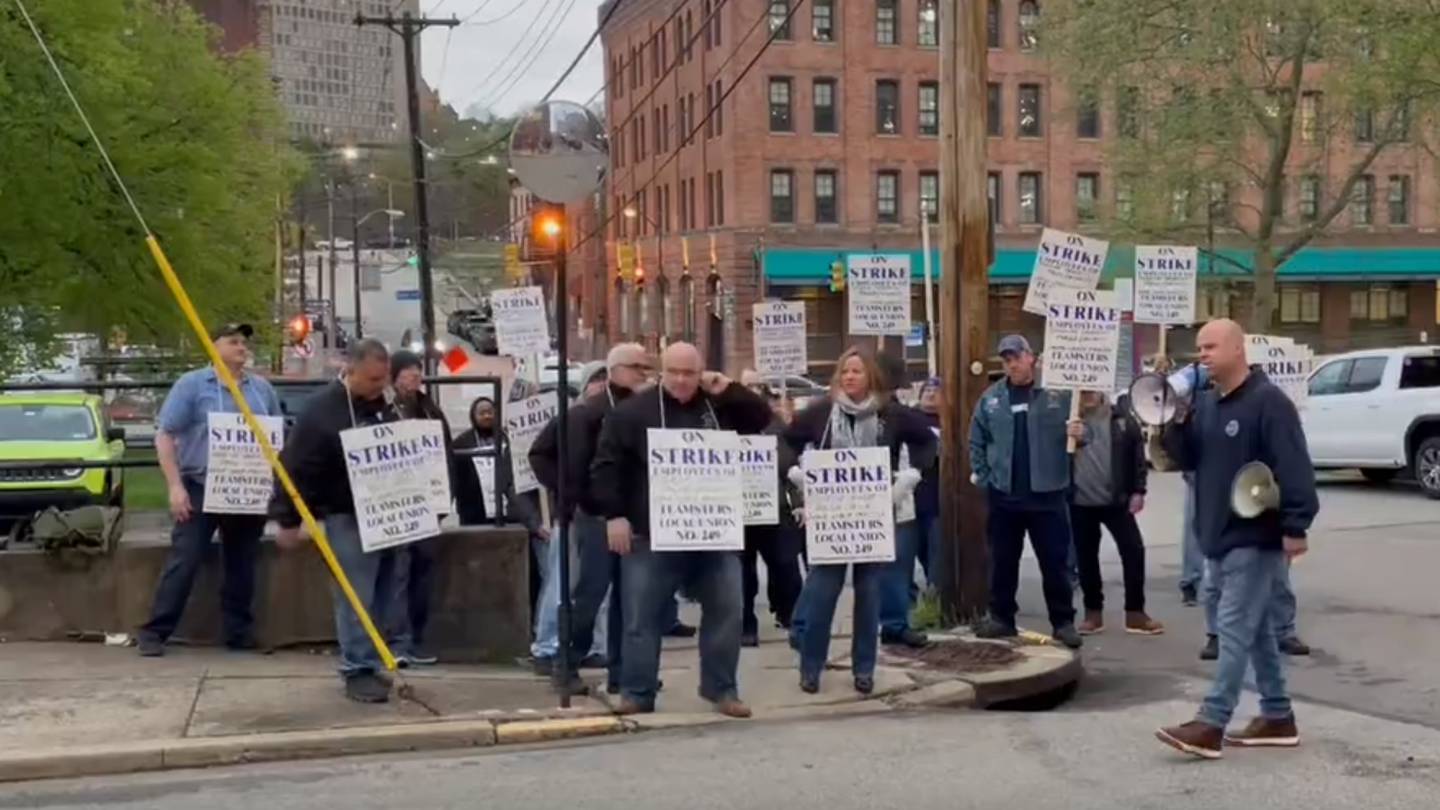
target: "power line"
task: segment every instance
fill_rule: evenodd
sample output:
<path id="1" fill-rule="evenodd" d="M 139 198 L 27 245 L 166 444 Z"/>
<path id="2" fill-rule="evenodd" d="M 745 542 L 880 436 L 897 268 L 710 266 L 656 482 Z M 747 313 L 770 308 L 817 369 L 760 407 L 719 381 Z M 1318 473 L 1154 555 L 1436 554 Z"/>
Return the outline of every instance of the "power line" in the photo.
<path id="1" fill-rule="evenodd" d="M 466 96 L 479 95 L 484 96 L 478 92 L 505 69 L 506 64 L 524 45 L 526 40 L 539 22 L 556 0 L 544 0 L 544 4 L 539 12 L 532 19 L 522 34 L 516 40 L 509 51 L 497 62 L 496 68 L 473 87 L 469 93 L 457 95 L 457 99 L 462 99 Z M 509 72 L 505 75 L 508 79 Z"/>
<path id="2" fill-rule="evenodd" d="M 610 8 L 597 26 L 595 30 L 569 65 L 542 98 L 540 103 L 548 102 L 553 95 L 570 76 L 593 45 L 600 37 L 607 24 L 623 4 L 625 0 L 614 0 Z M 671 20 L 688 1 L 688 0 L 677 5 L 676 11 L 671 15 Z M 669 22 L 669 18 L 662 26 Z"/>
<path id="3" fill-rule="evenodd" d="M 740 85 L 768 49 L 777 39 L 781 31 L 786 28 L 806 0 L 796 0 L 782 24 L 773 26 L 769 37 L 697 124 L 689 130 L 667 157 L 651 174 L 649 178 L 631 196 L 637 196 L 639 191 L 646 190 L 654 183 L 664 169 L 677 158 L 686 145 L 704 125 L 710 121 L 728 98 Z M 572 253 L 598 235 L 603 234 L 620 211 L 611 211 L 598 226 L 569 246 L 568 252 Z M 768 6 L 751 30 L 758 28 L 759 22 L 769 18 Z M 731 52 L 737 52 L 744 40 Z"/>
<path id="4" fill-rule="evenodd" d="M 482 107 L 492 107 L 511 92 L 548 47 L 560 29 L 560 24 L 574 8 L 576 0 L 567 0 L 567 4 L 558 7 L 547 24 L 547 30 L 543 37 L 519 63 L 511 70 L 511 75 L 501 81 L 501 87 L 488 96 Z"/>
<path id="5" fill-rule="evenodd" d="M 490 25 L 504 20 L 512 16 L 522 7 L 526 4 L 527 0 L 519 0 L 516 5 L 509 10 L 494 18 L 473 22 L 469 22 L 483 10 L 492 0 L 484 0 L 479 7 L 464 17 L 460 19 L 461 24 L 467 26 L 481 26 Z"/>

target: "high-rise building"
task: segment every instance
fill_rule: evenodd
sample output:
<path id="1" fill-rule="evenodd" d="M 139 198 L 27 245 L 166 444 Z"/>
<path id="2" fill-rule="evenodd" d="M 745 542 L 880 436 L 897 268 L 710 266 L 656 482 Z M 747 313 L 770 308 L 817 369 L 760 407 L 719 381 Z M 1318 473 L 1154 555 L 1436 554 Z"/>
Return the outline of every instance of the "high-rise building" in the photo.
<path id="1" fill-rule="evenodd" d="M 292 138 L 330 144 L 392 143 L 404 139 L 406 109 L 403 50 L 400 38 L 383 26 L 355 26 L 355 15 L 382 16 L 387 13 L 420 12 L 418 0 L 190 0 L 204 16 L 222 29 L 221 47 L 228 52 L 253 46 L 267 55 L 279 97 L 287 114 Z"/>

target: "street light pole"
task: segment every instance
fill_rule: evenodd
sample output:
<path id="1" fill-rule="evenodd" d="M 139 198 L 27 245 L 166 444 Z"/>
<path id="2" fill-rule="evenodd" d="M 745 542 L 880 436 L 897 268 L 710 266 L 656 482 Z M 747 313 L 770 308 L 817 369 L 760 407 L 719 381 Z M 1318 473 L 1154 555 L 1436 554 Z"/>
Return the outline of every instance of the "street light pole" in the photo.
<path id="1" fill-rule="evenodd" d="M 351 183 L 352 250 L 352 258 L 353 262 L 352 275 L 354 322 L 354 334 L 357 341 L 363 339 L 363 330 L 361 312 L 361 284 L 362 278 L 360 262 L 360 227 L 361 221 L 358 217 L 358 195 L 355 184 Z"/>

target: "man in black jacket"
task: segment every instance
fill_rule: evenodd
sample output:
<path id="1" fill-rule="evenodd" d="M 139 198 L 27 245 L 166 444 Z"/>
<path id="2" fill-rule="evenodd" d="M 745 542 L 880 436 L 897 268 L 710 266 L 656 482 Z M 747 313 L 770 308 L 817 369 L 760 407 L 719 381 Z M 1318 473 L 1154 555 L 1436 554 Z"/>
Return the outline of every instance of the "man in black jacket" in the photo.
<path id="1" fill-rule="evenodd" d="M 620 715 L 653 711 L 657 688 L 662 629 L 658 621 L 665 603 L 681 585 L 702 604 L 702 622 L 699 636 L 701 696 L 714 703 L 718 711 L 732 717 L 750 717 L 751 711 L 738 697 L 737 674 L 742 626 L 742 577 L 739 556 L 734 552 L 656 552 L 650 549 L 648 434 L 650 428 L 732 430 L 745 434 L 760 434 L 772 419 L 769 404 L 743 386 L 716 372 L 702 372 L 700 352 L 689 343 L 674 343 L 663 352 L 661 385 L 631 397 L 605 419 L 591 474 L 591 489 L 600 515 L 605 518 L 609 548 L 622 557 L 624 616 Z"/>
<path id="2" fill-rule="evenodd" d="M 1198 537 L 1210 574 L 1221 593 L 1215 628 L 1219 637 L 1219 659 L 1214 683 L 1194 721 L 1157 731 L 1159 740 L 1187 754 L 1218 760 L 1223 745 L 1285 747 L 1298 745 L 1299 737 L 1285 680 L 1284 665 L 1272 620 L 1274 593 L 1283 578 L 1287 561 L 1303 555 L 1308 549 L 1306 534 L 1318 510 L 1314 473 L 1297 410 L 1286 394 L 1246 362 L 1244 331 L 1232 320 L 1217 320 L 1206 325 L 1196 338 L 1200 356 L 1215 385 L 1193 400 L 1193 410 L 1164 434 L 1165 451 L 1185 470 L 1194 470 Z M 1251 462 L 1261 462 L 1272 471 L 1279 490 L 1279 507 L 1249 519 L 1232 512 L 1231 494 L 1236 473 Z M 1262 714 L 1240 732 L 1226 734 L 1248 667 L 1253 666 Z"/>
<path id="3" fill-rule="evenodd" d="M 559 505 L 559 514 L 570 515 L 572 560 L 578 564 L 572 584 L 572 611 L 570 667 L 577 669 L 589 653 L 593 642 L 599 609 L 614 582 L 610 600 L 607 631 L 609 684 L 618 686 L 621 635 L 621 600 L 618 595 L 619 560 L 608 551 L 603 521 L 591 490 L 590 470 L 602 424 L 614 408 L 648 383 L 652 368 L 645 349 L 637 343 L 616 344 L 608 354 L 604 370 L 606 388 L 570 408 L 567 413 L 567 443 L 565 460 L 561 463 L 557 441 L 558 431 L 555 419 L 547 424 L 530 448 L 529 461 L 537 479 L 553 496 L 562 473 L 565 477 L 565 501 Z M 548 672 L 553 664 L 544 651 L 536 651 L 536 671 Z"/>
<path id="4" fill-rule="evenodd" d="M 390 374 L 388 349 L 378 341 L 367 339 L 353 345 L 345 376 L 311 397 L 288 436 L 280 458 L 313 515 L 323 521 L 328 542 L 349 582 L 377 626 L 384 626 L 380 610 L 394 592 L 392 578 L 384 575 L 394 566 L 390 551 L 368 553 L 363 549 L 340 434 L 352 428 L 400 420 L 400 415 L 386 397 Z M 391 683 L 380 675 L 380 655 L 338 585 L 332 584 L 337 637 L 340 648 L 340 671 L 348 698 L 360 703 L 387 702 Z M 292 500 L 280 489 L 271 505 L 271 517 L 281 526 L 276 541 L 285 549 L 301 543 L 300 518 Z"/>
<path id="5" fill-rule="evenodd" d="M 1148 472 L 1144 451 L 1144 440 L 1139 424 L 1130 413 L 1127 399 L 1122 395 L 1113 408 L 1103 393 L 1088 391 L 1081 394 L 1082 414 L 1088 440 L 1073 457 L 1070 514 L 1086 614 L 1078 629 L 1084 635 L 1100 633 L 1104 630 L 1102 581 L 1099 556 L 1102 526 L 1108 530 L 1118 549 L 1122 563 L 1125 597 L 1125 628 L 1127 633 L 1158 636 L 1165 628 L 1145 613 L 1145 545 L 1135 517 L 1144 509 Z"/>

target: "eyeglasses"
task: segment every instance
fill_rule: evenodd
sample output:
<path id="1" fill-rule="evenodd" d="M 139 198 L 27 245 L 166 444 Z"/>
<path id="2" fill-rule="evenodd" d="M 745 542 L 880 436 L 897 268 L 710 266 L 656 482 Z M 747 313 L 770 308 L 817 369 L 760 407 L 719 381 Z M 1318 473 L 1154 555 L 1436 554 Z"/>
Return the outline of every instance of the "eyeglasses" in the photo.
<path id="1" fill-rule="evenodd" d="M 654 369 L 651 365 L 643 363 L 627 363 L 625 364 L 619 364 L 616 368 L 625 368 L 635 370 L 644 373 L 649 373 Z"/>

